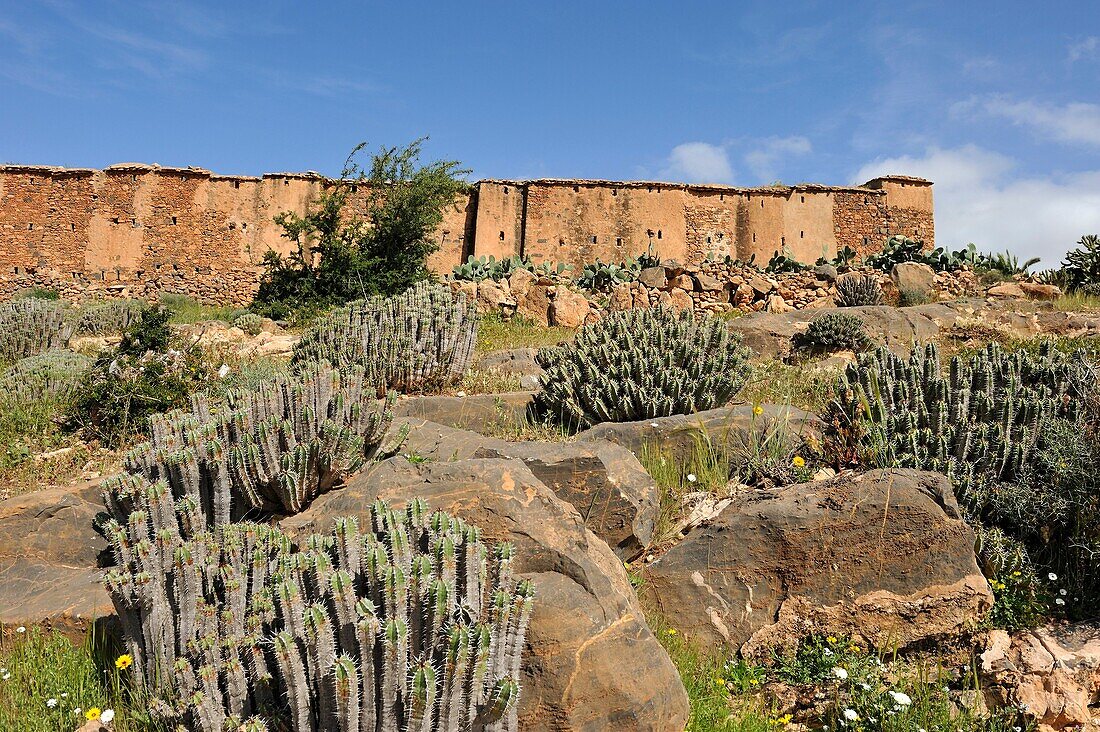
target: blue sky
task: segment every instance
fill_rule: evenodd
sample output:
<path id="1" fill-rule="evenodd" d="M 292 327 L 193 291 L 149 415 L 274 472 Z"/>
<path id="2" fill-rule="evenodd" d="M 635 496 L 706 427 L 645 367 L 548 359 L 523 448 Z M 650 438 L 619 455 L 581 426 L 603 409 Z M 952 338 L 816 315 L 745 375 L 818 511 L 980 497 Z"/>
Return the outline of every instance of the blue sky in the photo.
<path id="1" fill-rule="evenodd" d="M 335 174 L 354 143 L 397 144 L 430 134 L 429 157 L 459 159 L 478 177 L 648 178 L 757 185 L 779 180 L 847 184 L 890 171 L 934 179 L 939 243 L 1040 255 L 1051 266 L 1082 232 L 1100 232 L 1100 2 L 729 2 L 224 2 L 0 0 L 0 161 L 98 167 L 125 160 L 199 166 L 223 173 L 313 170 Z"/>

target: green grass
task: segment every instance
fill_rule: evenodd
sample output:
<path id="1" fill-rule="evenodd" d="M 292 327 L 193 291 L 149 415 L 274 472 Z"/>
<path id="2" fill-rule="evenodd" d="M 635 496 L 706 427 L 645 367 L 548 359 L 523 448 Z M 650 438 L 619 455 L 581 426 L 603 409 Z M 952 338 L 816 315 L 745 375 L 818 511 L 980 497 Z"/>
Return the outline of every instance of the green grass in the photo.
<path id="1" fill-rule="evenodd" d="M 117 670 L 113 664 L 119 653 L 111 648 L 100 633 L 89 631 L 81 644 L 75 645 L 61 633 L 30 626 L 22 632 L 7 627 L 0 635 L 0 701 L 0 728 L 6 732 L 71 732 L 86 722 L 86 711 L 93 708 L 111 709 L 116 713 L 112 727 L 118 732 L 136 732 L 157 729 L 137 712 L 143 705 L 128 703 L 125 677 L 128 672 Z M 51 707 L 50 699 L 57 700 Z"/>
<path id="2" fill-rule="evenodd" d="M 1054 309 L 1060 311 L 1070 311 L 1093 310 L 1100 309 L 1100 296 L 1089 295 L 1077 292 L 1065 294 L 1053 302 Z"/>
<path id="3" fill-rule="evenodd" d="M 638 457 L 645 470 L 654 478 L 659 490 L 660 504 L 651 543 L 658 546 L 675 538 L 674 526 L 684 515 L 683 498 L 689 492 L 703 491 L 719 494 L 725 491 L 730 479 L 731 469 L 727 455 L 714 447 L 710 440 L 704 436 L 695 440 L 689 454 L 683 459 L 678 459 L 672 451 L 648 444 L 644 445 Z"/>
<path id="4" fill-rule="evenodd" d="M 463 373 L 461 381 L 451 392 L 460 391 L 466 395 L 483 394 L 496 394 L 521 390 L 520 377 L 515 374 L 505 373 L 495 370 L 469 369 Z"/>
<path id="5" fill-rule="evenodd" d="M 752 404 L 787 404 L 808 411 L 820 414 L 829 403 L 831 388 L 840 372 L 839 369 L 814 368 L 812 364 L 789 365 L 774 359 L 752 364 L 748 381 L 736 398 Z"/>
<path id="6" fill-rule="evenodd" d="M 233 318 L 245 312 L 241 307 L 212 305 L 201 303 L 188 296 L 170 293 L 164 293 L 160 295 L 159 302 L 170 311 L 171 315 L 169 322 L 178 325 L 195 323 L 212 320 L 219 320 L 232 323 Z"/>
<path id="7" fill-rule="evenodd" d="M 538 348 L 555 345 L 571 338 L 575 334 L 575 329 L 557 326 L 546 327 L 520 317 L 504 320 L 497 315 L 483 315 L 479 323 L 478 334 L 477 351 L 483 353 L 500 350 L 522 348 Z"/>

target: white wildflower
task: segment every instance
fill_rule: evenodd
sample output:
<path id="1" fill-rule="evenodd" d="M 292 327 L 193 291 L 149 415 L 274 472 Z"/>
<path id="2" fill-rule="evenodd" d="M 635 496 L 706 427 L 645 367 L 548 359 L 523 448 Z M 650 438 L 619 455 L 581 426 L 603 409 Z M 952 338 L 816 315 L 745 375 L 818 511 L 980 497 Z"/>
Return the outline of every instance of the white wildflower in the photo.
<path id="1" fill-rule="evenodd" d="M 912 703 L 912 699 L 906 694 L 902 692 L 890 692 L 890 695 L 899 706 L 907 706 Z"/>
<path id="2" fill-rule="evenodd" d="M 61 698 L 67 698 L 69 695 L 69 693 L 67 692 L 62 692 L 60 695 Z"/>
<path id="3" fill-rule="evenodd" d="M 1052 572 L 1048 574 L 1048 579 L 1051 581 L 1055 581 L 1059 578 L 1058 577 L 1055 573 Z"/>
<path id="4" fill-rule="evenodd" d="M 849 721 L 855 721 L 859 719 L 859 717 L 856 711 L 850 708 L 846 708 L 843 713 L 844 718 Z"/>
<path id="5" fill-rule="evenodd" d="M 460 390 L 456 392 L 456 396 L 461 397 L 465 397 L 466 395 L 466 393 L 465 392 Z"/>
<path id="6" fill-rule="evenodd" d="M 689 473 L 687 476 L 687 480 L 689 483 L 693 483 L 697 481 L 697 477 L 694 473 Z"/>
<path id="7" fill-rule="evenodd" d="M 1060 589 L 1059 592 L 1060 595 L 1065 596 L 1068 594 L 1066 589 Z"/>
<path id="8" fill-rule="evenodd" d="M 831 649 L 826 648 L 823 652 L 825 656 L 830 657 L 834 655 L 834 654 Z"/>
<path id="9" fill-rule="evenodd" d="M 79 714 L 83 711 L 82 710 L 80 707 L 77 707 L 73 709 L 73 713 L 74 715 Z"/>
<path id="10" fill-rule="evenodd" d="M 10 679 L 10 673 L 6 672 L 3 672 L 0 676 L 0 680 L 4 680 L 5 681 Z"/>
<path id="11" fill-rule="evenodd" d="M 844 680 L 848 678 L 848 674 L 847 670 L 841 667 L 834 667 L 831 671 L 832 675 L 837 679 Z"/>
<path id="12" fill-rule="evenodd" d="M 100 715 L 99 721 L 104 724 L 108 724 L 115 718 L 115 713 L 113 709 L 108 708 L 103 710 Z"/>
<path id="13" fill-rule="evenodd" d="M 55 708 L 59 703 L 57 698 L 51 698 L 46 701 L 47 707 L 51 708 Z"/>
<path id="14" fill-rule="evenodd" d="M 228 365 L 223 363 L 220 367 L 217 373 L 219 378 L 224 378 L 229 374 L 230 368 Z"/>
<path id="15" fill-rule="evenodd" d="M 1060 606 L 1061 606 L 1065 605 L 1065 601 L 1061 598 L 1056 598 L 1055 603 Z"/>
<path id="16" fill-rule="evenodd" d="M 21 634 L 26 632 L 26 630 L 25 626 L 20 626 L 16 628 L 16 632 Z"/>

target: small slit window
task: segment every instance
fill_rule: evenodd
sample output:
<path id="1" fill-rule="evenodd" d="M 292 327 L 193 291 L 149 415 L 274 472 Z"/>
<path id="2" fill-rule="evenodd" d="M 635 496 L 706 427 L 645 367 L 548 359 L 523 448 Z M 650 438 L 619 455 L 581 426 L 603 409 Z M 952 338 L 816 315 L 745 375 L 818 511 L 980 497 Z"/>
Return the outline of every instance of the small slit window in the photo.
<path id="1" fill-rule="evenodd" d="M 753 232 L 752 237 L 752 241 L 755 243 L 757 240 L 757 236 L 755 232 Z"/>
<path id="2" fill-rule="evenodd" d="M 239 189 L 240 187 L 240 181 L 234 181 L 234 187 L 235 189 Z"/>
<path id="3" fill-rule="evenodd" d="M 662 239 L 662 232 L 663 231 L 659 230 L 657 232 L 657 237 L 659 240 Z"/>
<path id="4" fill-rule="evenodd" d="M 594 244 L 598 243 L 598 237 L 595 235 L 594 234 L 591 238 L 592 243 Z"/>
<path id="5" fill-rule="evenodd" d="M 178 224 L 178 220 L 176 216 L 172 216 L 171 219 L 171 225 L 175 226 L 176 225 Z"/>
<path id="6" fill-rule="evenodd" d="M 505 186 L 503 189 L 503 192 L 505 195 L 509 194 L 509 187 Z"/>
<path id="7" fill-rule="evenodd" d="M 71 231 L 75 231 L 76 230 L 75 223 L 70 223 L 70 229 Z"/>
<path id="8" fill-rule="evenodd" d="M 617 237 L 616 240 L 616 245 L 618 246 L 622 246 L 623 244 L 623 240 L 621 237 Z"/>
<path id="9" fill-rule="evenodd" d="M 804 231 L 800 231 L 800 239 L 803 238 L 804 238 Z"/>
<path id="10" fill-rule="evenodd" d="M 499 232 L 499 240 L 504 242 L 505 238 L 505 233 L 503 230 Z"/>
<path id="11" fill-rule="evenodd" d="M 801 203 L 805 203 L 805 196 L 803 195 L 800 196 L 800 201 Z"/>
<path id="12" fill-rule="evenodd" d="M 28 225 L 27 229 L 29 230 L 33 230 L 34 228 L 34 224 L 32 223 L 28 223 Z"/>

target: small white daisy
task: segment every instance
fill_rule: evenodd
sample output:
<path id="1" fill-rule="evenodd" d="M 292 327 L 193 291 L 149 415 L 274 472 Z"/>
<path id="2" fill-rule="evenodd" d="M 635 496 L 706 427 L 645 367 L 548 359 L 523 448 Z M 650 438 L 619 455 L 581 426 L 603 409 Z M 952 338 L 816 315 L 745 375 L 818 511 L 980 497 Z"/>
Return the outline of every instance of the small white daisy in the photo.
<path id="1" fill-rule="evenodd" d="M 46 701 L 47 707 L 51 708 L 55 708 L 59 703 L 57 698 L 51 698 Z"/>
<path id="2" fill-rule="evenodd" d="M 26 628 L 24 626 L 20 626 L 16 628 L 16 632 L 19 633 L 24 633 L 26 632 Z"/>
<path id="3" fill-rule="evenodd" d="M 99 721 L 104 724 L 108 724 L 114 719 L 115 713 L 113 709 L 108 708 L 103 710 L 100 715 Z"/>
<path id="4" fill-rule="evenodd" d="M 850 708 L 844 710 L 843 715 L 846 720 L 851 721 L 855 721 L 859 719 L 859 717 L 856 711 Z"/>
<path id="5" fill-rule="evenodd" d="M 840 680 L 844 680 L 848 678 L 848 674 L 847 670 L 841 667 L 834 667 L 831 671 L 832 675 L 836 678 Z"/>
<path id="6" fill-rule="evenodd" d="M 1055 581 L 1059 578 L 1058 577 L 1055 573 L 1052 572 L 1048 574 L 1048 579 L 1051 581 Z"/>
<path id="7" fill-rule="evenodd" d="M 689 483 L 693 483 L 697 481 L 697 477 L 694 473 L 690 473 L 686 476 Z"/>
<path id="8" fill-rule="evenodd" d="M 912 699 L 906 694 L 902 692 L 890 692 L 890 695 L 899 706 L 907 706 L 912 703 Z"/>

